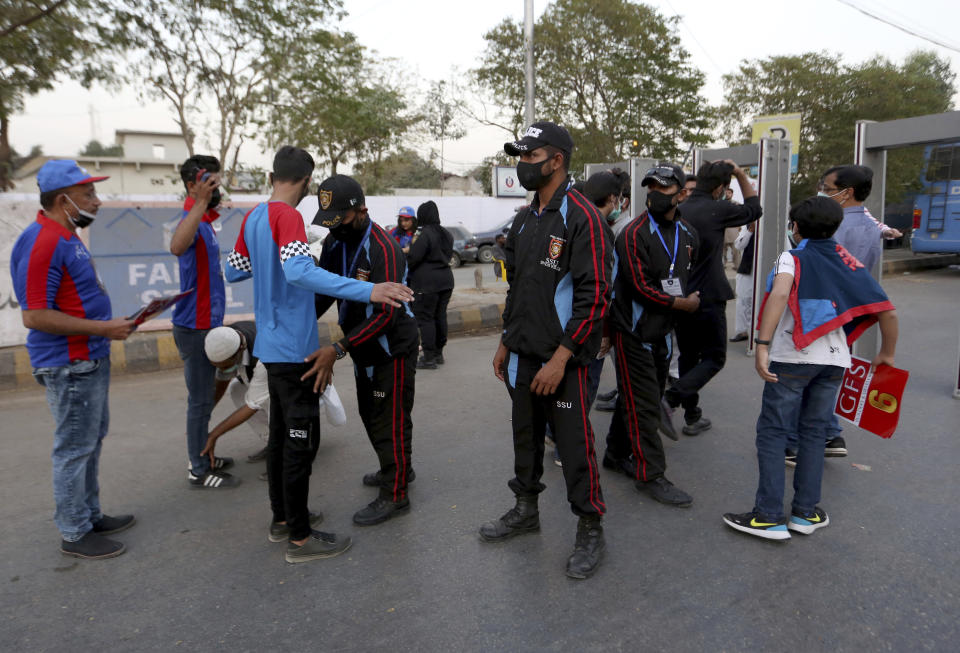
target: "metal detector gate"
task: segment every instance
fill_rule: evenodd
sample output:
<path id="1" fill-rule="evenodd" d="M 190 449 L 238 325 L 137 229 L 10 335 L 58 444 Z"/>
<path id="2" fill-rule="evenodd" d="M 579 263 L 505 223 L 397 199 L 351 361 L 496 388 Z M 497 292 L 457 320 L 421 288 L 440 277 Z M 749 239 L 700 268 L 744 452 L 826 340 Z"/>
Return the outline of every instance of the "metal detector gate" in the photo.
<path id="1" fill-rule="evenodd" d="M 758 312 L 764 295 L 767 276 L 773 269 L 778 255 L 784 250 L 787 243 L 787 221 L 789 206 L 791 144 L 789 140 L 765 138 L 758 143 L 727 148 L 694 151 L 693 169 L 697 170 L 703 162 L 730 159 L 742 168 L 757 166 L 757 190 L 762 209 L 762 216 L 756 224 L 754 235 L 753 270 L 753 285 L 754 289 L 748 338 L 747 355 L 753 355 L 755 347 L 756 325 L 759 317 Z"/>
<path id="2" fill-rule="evenodd" d="M 625 161 L 610 163 L 593 163 L 585 165 L 585 179 L 598 172 L 616 167 L 627 172 L 630 176 L 631 182 L 631 193 L 630 212 L 634 218 L 642 212 L 638 207 L 645 207 L 646 190 L 640 184 L 643 175 L 647 170 L 656 165 L 657 159 L 633 158 Z"/>
<path id="3" fill-rule="evenodd" d="M 960 138 L 960 111 L 942 113 L 883 122 L 857 121 L 855 129 L 854 163 L 871 167 L 874 172 L 872 192 L 865 202 L 866 206 L 877 219 L 884 221 L 884 203 L 886 180 L 886 150 L 915 146 L 957 142 Z M 855 354 L 863 358 L 872 359 L 879 349 L 879 331 L 877 327 L 872 327 L 860 337 L 854 347 Z M 954 397 L 960 398 L 960 368 L 953 390 Z M 877 279 L 881 278 L 882 256 L 875 269 L 871 271 Z"/>

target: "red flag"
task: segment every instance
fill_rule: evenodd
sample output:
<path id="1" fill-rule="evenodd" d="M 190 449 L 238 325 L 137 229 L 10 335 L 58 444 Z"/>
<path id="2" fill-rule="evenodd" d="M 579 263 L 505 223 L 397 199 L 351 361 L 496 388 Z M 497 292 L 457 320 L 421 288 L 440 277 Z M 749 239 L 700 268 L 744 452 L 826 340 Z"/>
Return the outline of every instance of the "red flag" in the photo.
<path id="1" fill-rule="evenodd" d="M 845 372 L 835 407 L 835 415 L 884 438 L 890 438 L 896 429 L 899 418 L 903 394 L 909 375 L 907 371 L 881 364 L 874 370 L 870 370 L 870 361 L 853 357 L 851 367 Z"/>

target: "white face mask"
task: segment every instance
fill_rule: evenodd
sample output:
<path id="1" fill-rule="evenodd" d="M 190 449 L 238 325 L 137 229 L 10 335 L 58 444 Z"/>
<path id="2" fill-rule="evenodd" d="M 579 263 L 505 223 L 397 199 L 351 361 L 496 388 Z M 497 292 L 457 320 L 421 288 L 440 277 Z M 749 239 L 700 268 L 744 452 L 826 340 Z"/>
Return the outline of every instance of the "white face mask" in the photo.
<path id="1" fill-rule="evenodd" d="M 95 215 L 79 208 L 72 199 L 68 195 L 64 194 L 65 198 L 78 210 L 78 215 L 74 217 L 68 214 L 68 218 L 73 225 L 78 228 L 84 228 L 90 225 L 95 219 Z"/>

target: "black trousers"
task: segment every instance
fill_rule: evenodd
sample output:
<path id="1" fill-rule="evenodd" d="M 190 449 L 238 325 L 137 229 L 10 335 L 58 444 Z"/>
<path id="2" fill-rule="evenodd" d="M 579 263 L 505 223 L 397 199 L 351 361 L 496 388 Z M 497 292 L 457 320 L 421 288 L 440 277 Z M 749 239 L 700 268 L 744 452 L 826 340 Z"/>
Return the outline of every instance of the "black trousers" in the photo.
<path id="1" fill-rule="evenodd" d="M 448 327 L 447 322 L 447 309 L 452 293 L 452 289 L 436 292 L 417 292 L 413 304 L 413 310 L 420 332 L 422 346 L 424 354 L 428 358 L 442 352 L 447 340 Z"/>
<path id="2" fill-rule="evenodd" d="M 665 340 L 655 343 L 643 343 L 636 336 L 618 331 L 613 335 L 614 341 L 618 396 L 615 410 L 607 437 L 607 455 L 620 461 L 633 455 L 635 463 L 635 478 L 642 481 L 652 480 L 663 475 L 666 468 L 665 454 L 659 433 L 660 417 L 659 405 L 668 373 L 670 354 Z"/>
<path id="3" fill-rule="evenodd" d="M 542 365 L 541 361 L 510 353 L 507 362 L 507 385 L 512 401 L 512 415 L 515 477 L 508 482 L 510 489 L 518 496 L 536 496 L 546 488 L 542 482 L 545 426 L 549 421 L 560 457 L 567 488 L 567 496 L 573 512 L 579 516 L 602 515 L 606 510 L 600 486 L 593 431 L 588 414 L 588 371 L 586 367 L 569 364 L 556 393 L 546 397 L 532 394 L 530 384 Z"/>
<path id="4" fill-rule="evenodd" d="M 362 421 L 380 464 L 381 478 L 380 497 L 397 503 L 406 498 L 409 472 L 411 468 L 412 412 L 414 401 L 415 386 L 416 352 L 406 358 L 394 358 L 391 362 L 369 368 L 362 368 L 355 366 L 358 406 Z"/>
<path id="5" fill-rule="evenodd" d="M 727 342 L 726 302 L 702 303 L 695 313 L 680 313 L 677 317 L 675 325 L 679 351 L 678 366 L 680 376 L 678 382 L 664 393 L 671 406 L 683 406 L 686 423 L 693 423 L 701 417 L 702 412 L 698 405 L 699 401 L 699 391 L 725 366 Z"/>
<path id="6" fill-rule="evenodd" d="M 313 391 L 314 378 L 300 382 L 300 378 L 311 366 L 305 363 L 266 363 L 270 401 L 269 439 L 267 449 L 267 464 L 269 495 L 274 521 L 286 521 L 289 527 L 291 540 L 305 539 L 310 533 L 308 502 L 309 479 L 320 442 L 319 395 Z"/>

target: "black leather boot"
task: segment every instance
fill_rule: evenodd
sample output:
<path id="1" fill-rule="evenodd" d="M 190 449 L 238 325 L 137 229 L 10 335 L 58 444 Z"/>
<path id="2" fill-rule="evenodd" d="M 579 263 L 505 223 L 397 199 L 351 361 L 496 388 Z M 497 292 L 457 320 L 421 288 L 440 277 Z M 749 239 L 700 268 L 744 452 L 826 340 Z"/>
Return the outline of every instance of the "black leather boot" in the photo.
<path id="1" fill-rule="evenodd" d="M 600 516 L 580 517 L 579 518 L 574 550 L 568 560 L 566 571 L 567 576 L 576 579 L 585 579 L 591 576 L 599 567 L 605 548 L 605 542 L 603 534 L 602 521 Z"/>
<path id="2" fill-rule="evenodd" d="M 517 496 L 515 507 L 506 512 L 502 517 L 494 521 L 487 522 L 480 527 L 479 532 L 481 539 L 488 542 L 495 542 L 504 540 L 523 533 L 538 531 L 540 527 L 537 497 Z"/>

